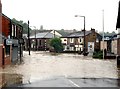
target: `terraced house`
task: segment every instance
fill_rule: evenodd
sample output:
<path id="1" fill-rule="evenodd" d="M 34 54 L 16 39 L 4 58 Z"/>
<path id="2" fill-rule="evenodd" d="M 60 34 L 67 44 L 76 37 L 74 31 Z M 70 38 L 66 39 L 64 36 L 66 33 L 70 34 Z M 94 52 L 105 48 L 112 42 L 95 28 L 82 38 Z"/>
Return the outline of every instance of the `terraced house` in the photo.
<path id="1" fill-rule="evenodd" d="M 62 42 L 64 46 L 64 51 L 80 52 L 83 52 L 84 46 L 84 31 L 80 31 L 72 33 L 65 37 L 61 37 Z M 99 35 L 96 31 L 95 33 L 95 29 L 91 29 L 90 31 L 85 31 L 85 48 L 87 52 L 91 52 L 89 51 L 94 52 L 96 50 L 100 50 L 100 42 L 102 38 L 101 35 Z"/>
<path id="2" fill-rule="evenodd" d="M 35 50 L 38 51 L 36 50 L 41 51 L 42 50 L 43 51 L 50 50 L 50 40 L 55 37 L 59 37 L 58 38 L 62 36 L 60 33 L 55 30 L 41 30 L 43 31 L 38 30 L 39 32 L 31 36 L 30 35 L 31 45 L 31 50 Z"/>
<path id="3" fill-rule="evenodd" d="M 22 29 L 23 29 L 21 25 L 17 24 L 11 20 L 11 19 L 6 16 L 7 15 L 2 14 L 2 20 L 1 18 L 2 22 L 1 24 L 2 26 L 2 45 L 1 49 L 2 51 L 0 52 L 1 60 L 0 59 L 1 63 L 0 66 L 3 66 L 8 65 L 15 62 L 16 61 L 20 58 L 22 57 L 22 46 L 24 42 L 22 38 Z"/>

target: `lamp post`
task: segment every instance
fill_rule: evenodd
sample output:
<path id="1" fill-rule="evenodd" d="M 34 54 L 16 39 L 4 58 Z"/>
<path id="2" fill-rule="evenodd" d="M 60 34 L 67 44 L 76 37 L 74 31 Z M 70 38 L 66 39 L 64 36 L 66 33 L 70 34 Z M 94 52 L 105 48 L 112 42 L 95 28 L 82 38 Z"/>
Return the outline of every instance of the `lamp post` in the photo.
<path id="1" fill-rule="evenodd" d="M 85 40 L 86 42 L 85 37 L 85 16 L 77 15 L 74 16 L 77 17 L 83 17 L 84 19 L 84 46 L 83 51 L 83 55 L 85 55 L 86 51 L 86 47 Z"/>
<path id="2" fill-rule="evenodd" d="M 30 37 L 29 26 L 29 19 L 28 22 L 28 46 L 29 56 L 30 54 Z"/>

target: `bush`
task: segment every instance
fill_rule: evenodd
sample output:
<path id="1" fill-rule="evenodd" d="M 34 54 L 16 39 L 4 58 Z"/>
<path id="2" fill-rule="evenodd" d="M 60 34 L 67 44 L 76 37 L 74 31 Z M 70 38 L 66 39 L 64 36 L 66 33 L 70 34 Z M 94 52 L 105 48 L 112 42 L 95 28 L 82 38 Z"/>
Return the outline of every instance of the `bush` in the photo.
<path id="1" fill-rule="evenodd" d="M 103 59 L 103 51 L 97 51 L 99 52 L 94 52 L 92 57 L 95 58 Z"/>
<path id="2" fill-rule="evenodd" d="M 57 52 L 58 53 L 63 51 L 63 46 L 61 42 L 61 39 L 59 38 L 53 38 L 50 42 L 50 47 L 51 45 L 54 49 L 56 53 Z"/>

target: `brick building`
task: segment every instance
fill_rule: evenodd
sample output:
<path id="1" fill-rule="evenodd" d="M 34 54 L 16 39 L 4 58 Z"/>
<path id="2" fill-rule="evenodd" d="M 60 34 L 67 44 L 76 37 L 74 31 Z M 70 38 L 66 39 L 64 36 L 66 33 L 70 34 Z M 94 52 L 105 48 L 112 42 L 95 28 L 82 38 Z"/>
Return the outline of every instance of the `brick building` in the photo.
<path id="1" fill-rule="evenodd" d="M 2 44 L 0 54 L 1 59 L 0 62 L 0 66 L 3 66 L 8 65 L 12 63 L 18 59 L 22 57 L 22 46 L 23 42 L 22 35 L 22 29 L 23 29 L 21 25 L 14 23 L 16 22 L 10 21 L 12 20 L 3 14 L 2 15 L 2 24 L 1 22 L 2 28 L 2 38 L 1 36 L 2 40 Z"/>
<path id="2" fill-rule="evenodd" d="M 58 32 L 54 30 L 44 30 L 40 31 L 39 29 L 39 33 L 37 33 L 35 32 L 31 37 L 30 35 L 31 46 L 31 50 L 37 50 L 41 51 L 41 50 L 45 51 L 50 49 L 50 40 L 55 37 L 61 37 L 62 35 Z"/>
<path id="3" fill-rule="evenodd" d="M 64 51 L 75 51 L 73 52 L 77 51 L 75 52 L 80 51 L 82 52 L 84 48 L 84 31 L 79 31 L 77 32 L 72 33 L 65 37 L 61 37 L 62 42 L 64 46 Z M 85 50 L 88 52 L 92 51 L 93 52 L 96 50 L 100 50 L 100 41 L 102 38 L 96 31 L 95 33 L 95 29 L 91 29 L 90 31 L 85 31 Z"/>
<path id="4" fill-rule="evenodd" d="M 2 58 L 2 65 L 7 65 L 11 63 L 11 58 L 12 52 L 11 54 L 12 43 L 11 45 L 7 45 L 6 42 L 6 38 L 7 40 L 10 36 L 10 28 L 9 27 L 10 23 L 10 19 L 6 16 L 3 14 L 2 15 L 2 39 L 3 45 Z"/>

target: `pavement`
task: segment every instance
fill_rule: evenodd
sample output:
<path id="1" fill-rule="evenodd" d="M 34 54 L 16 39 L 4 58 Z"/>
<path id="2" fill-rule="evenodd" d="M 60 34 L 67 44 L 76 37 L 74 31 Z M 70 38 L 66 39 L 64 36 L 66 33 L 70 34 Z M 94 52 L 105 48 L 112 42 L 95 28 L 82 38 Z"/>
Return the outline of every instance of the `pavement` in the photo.
<path id="1" fill-rule="evenodd" d="M 109 79 L 95 78 L 67 78 L 58 76 L 56 77 L 44 80 L 34 82 L 30 82 L 30 80 L 28 83 L 19 85 L 14 85 L 10 87 L 120 87 L 120 80 L 113 79 Z"/>

